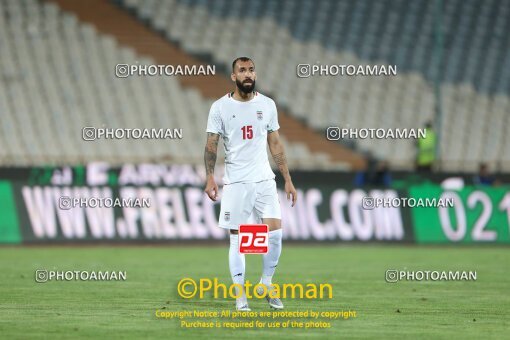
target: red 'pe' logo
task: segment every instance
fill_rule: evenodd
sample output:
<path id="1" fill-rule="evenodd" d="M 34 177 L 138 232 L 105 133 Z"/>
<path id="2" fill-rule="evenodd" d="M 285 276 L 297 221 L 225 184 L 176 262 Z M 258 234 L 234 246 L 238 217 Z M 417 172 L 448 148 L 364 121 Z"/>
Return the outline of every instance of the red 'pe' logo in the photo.
<path id="1" fill-rule="evenodd" d="M 245 254 L 266 254 L 268 251 L 268 225 L 264 224 L 250 224 L 248 225 L 240 225 L 239 230 L 239 252 Z"/>

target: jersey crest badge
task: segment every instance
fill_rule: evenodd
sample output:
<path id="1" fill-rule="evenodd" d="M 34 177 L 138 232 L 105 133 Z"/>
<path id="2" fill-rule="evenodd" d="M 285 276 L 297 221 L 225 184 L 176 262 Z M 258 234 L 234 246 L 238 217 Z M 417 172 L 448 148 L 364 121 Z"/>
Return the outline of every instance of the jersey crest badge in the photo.
<path id="1" fill-rule="evenodd" d="M 263 119 L 263 115 L 262 111 L 257 111 L 257 118 L 258 120 L 262 120 Z"/>

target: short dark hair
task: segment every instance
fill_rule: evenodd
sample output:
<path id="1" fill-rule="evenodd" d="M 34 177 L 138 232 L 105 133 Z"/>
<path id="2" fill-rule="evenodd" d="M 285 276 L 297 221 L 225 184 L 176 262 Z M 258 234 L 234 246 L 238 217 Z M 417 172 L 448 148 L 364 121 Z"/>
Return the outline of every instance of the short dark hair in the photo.
<path id="1" fill-rule="evenodd" d="M 235 66 L 238 61 L 246 62 L 248 61 L 252 61 L 252 63 L 254 63 L 252 59 L 248 57 L 239 57 L 235 59 L 232 63 L 232 71 L 236 70 L 235 69 Z"/>

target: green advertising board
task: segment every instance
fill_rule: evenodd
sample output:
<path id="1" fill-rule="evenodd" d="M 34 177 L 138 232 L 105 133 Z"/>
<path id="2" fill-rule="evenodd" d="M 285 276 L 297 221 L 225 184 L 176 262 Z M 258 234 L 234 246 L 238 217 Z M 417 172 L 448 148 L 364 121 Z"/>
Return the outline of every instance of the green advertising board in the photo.
<path id="1" fill-rule="evenodd" d="M 14 197 L 13 194 L 13 190 L 10 182 L 6 181 L 0 181 L 0 243 L 4 243 L 15 244 L 21 242 L 21 237 Z"/>
<path id="2" fill-rule="evenodd" d="M 499 243 L 510 243 L 509 233 L 510 203 L 510 192 L 507 188 L 477 187 L 465 187 L 459 191 L 445 190 L 436 185 L 410 186 L 409 191 L 410 197 L 419 198 L 436 198 L 451 199 L 454 203 L 454 207 L 414 207 L 411 211 L 415 236 L 417 243 L 449 243 L 453 242 L 460 243 L 482 243 L 486 242 Z"/>
<path id="3" fill-rule="evenodd" d="M 219 201 L 213 202 L 204 194 L 205 169 L 190 165 L 126 164 L 120 167 L 112 167 L 104 163 L 92 163 L 79 167 L 48 167 L 23 169 L 25 174 L 0 181 L 0 244 L 31 243 L 91 243 L 104 241 L 109 243 L 138 242 L 202 240 L 206 241 L 227 239 L 227 233 L 217 225 L 220 208 Z M 463 243 L 509 243 L 510 187 L 476 187 L 468 186 L 460 190 L 447 190 L 438 185 L 407 183 L 396 188 L 354 187 L 351 179 L 345 172 L 327 176 L 320 172 L 308 172 L 296 177 L 297 203 L 293 208 L 287 200 L 281 180 L 277 180 L 285 240 L 330 242 Z M 99 200 L 132 200 L 138 198 L 149 201 L 150 206 L 90 206 Z M 449 201 L 450 205 L 412 205 L 410 200 L 418 201 L 437 200 Z M 71 206 L 64 203 L 75 202 Z M 253 219 L 248 223 L 258 223 Z"/>

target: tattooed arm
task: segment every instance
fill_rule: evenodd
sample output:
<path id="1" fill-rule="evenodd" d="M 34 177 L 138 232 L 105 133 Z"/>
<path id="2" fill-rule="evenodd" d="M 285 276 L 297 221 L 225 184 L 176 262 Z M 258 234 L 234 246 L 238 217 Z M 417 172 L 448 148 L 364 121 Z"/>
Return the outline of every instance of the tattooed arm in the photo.
<path id="1" fill-rule="evenodd" d="M 285 181 L 285 191 L 287 195 L 287 199 L 290 200 L 292 197 L 292 206 L 294 206 L 296 202 L 297 198 L 297 193 L 292 182 L 288 167 L 283 145 L 279 137 L 278 131 L 268 132 L 268 136 L 267 138 L 270 151 L 272 155 L 273 159 L 277 166 Z"/>
<path id="2" fill-rule="evenodd" d="M 214 170 L 217 157 L 217 150 L 219 139 L 219 134 L 207 133 L 207 140 L 205 148 L 204 157 L 205 166 L 206 170 L 206 184 L 205 191 L 211 200 L 216 201 L 218 194 L 218 187 L 214 179 Z"/>

